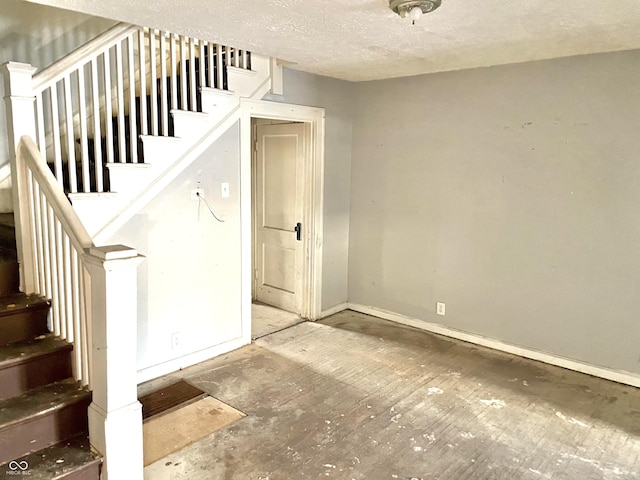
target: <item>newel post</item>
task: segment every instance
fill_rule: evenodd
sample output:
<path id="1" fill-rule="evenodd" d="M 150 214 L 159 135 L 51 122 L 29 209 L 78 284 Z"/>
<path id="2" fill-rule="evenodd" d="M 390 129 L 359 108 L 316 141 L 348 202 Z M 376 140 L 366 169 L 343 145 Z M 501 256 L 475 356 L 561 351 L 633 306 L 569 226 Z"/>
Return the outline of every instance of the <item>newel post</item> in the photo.
<path id="1" fill-rule="evenodd" d="M 36 289 L 36 274 L 33 259 L 33 245 L 29 227 L 30 217 L 30 202 L 27 187 L 26 170 L 23 165 L 17 162 L 17 146 L 22 136 L 29 136 L 36 142 L 36 121 L 34 109 L 34 102 L 35 98 L 32 86 L 33 75 L 37 69 L 29 64 L 10 62 L 5 64 L 3 69 L 4 79 L 7 122 L 10 157 L 14 215 L 15 221 L 17 255 L 20 268 L 20 289 L 26 293 L 34 293 Z"/>
<path id="2" fill-rule="evenodd" d="M 89 431 L 91 444 L 104 455 L 103 480 L 143 480 L 142 414 L 141 405 L 137 399 L 136 361 L 137 341 L 137 268 L 144 258 L 134 249 L 120 245 L 102 247 L 92 247 L 84 258 L 90 274 L 91 290 L 91 373 L 93 397 L 89 410 Z"/>

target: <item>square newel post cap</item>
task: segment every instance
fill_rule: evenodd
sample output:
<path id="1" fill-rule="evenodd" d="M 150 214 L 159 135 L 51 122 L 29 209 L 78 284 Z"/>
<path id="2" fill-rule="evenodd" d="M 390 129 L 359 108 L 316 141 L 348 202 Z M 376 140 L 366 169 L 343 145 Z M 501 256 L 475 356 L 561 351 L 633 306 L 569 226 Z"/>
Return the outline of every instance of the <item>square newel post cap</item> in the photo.
<path id="1" fill-rule="evenodd" d="M 11 61 L 3 64 L 3 72 L 8 84 L 5 88 L 6 94 L 12 96 L 33 96 L 32 83 L 33 74 L 37 71 L 37 68 L 29 64 Z"/>
<path id="2" fill-rule="evenodd" d="M 139 255 L 136 249 L 122 245 L 108 245 L 110 246 L 93 247 L 89 248 L 89 254 L 94 257 L 103 261 L 121 260 L 128 259 L 139 258 L 141 259 L 145 257 Z"/>

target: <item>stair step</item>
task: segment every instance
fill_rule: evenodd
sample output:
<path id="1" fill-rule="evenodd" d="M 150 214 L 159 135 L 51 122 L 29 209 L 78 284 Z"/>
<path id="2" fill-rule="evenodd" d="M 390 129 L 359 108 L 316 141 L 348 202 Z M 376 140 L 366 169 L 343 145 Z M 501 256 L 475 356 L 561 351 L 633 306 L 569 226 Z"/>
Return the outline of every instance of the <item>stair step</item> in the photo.
<path id="1" fill-rule="evenodd" d="M 72 345 L 57 337 L 52 334 L 47 334 L 28 341 L 19 342 L 3 346 L 0 350 L 0 400 L 2 400 L 21 395 L 30 390 L 42 387 L 49 384 L 69 378 L 72 374 L 71 359 Z"/>
<path id="2" fill-rule="evenodd" d="M 49 333 L 47 326 L 47 317 L 50 306 L 50 302 L 37 295 L 27 295 L 20 293 L 3 296 L 0 305 L 0 345 L 5 345 L 17 342 L 24 341 Z"/>
<path id="3" fill-rule="evenodd" d="M 31 480 L 100 480 L 100 469 L 102 461 L 101 456 L 92 450 L 86 434 L 82 434 L 25 456 L 14 459 L 18 464 L 12 464 L 13 470 L 9 466 L 9 462 L 0 465 L 0 472 L 22 472 L 21 467 L 26 467 L 25 473 L 15 474 L 16 477 L 25 475 Z"/>
<path id="4" fill-rule="evenodd" d="M 16 256 L 16 251 L 0 246 L 0 297 L 20 292 L 19 291 L 19 268 Z"/>
<path id="5" fill-rule="evenodd" d="M 91 393 L 77 384 L 72 378 L 24 393 L 19 396 L 0 401 L 0 462 L 8 462 L 22 456 L 53 445 L 88 431 L 88 423 L 87 410 L 91 400 Z"/>

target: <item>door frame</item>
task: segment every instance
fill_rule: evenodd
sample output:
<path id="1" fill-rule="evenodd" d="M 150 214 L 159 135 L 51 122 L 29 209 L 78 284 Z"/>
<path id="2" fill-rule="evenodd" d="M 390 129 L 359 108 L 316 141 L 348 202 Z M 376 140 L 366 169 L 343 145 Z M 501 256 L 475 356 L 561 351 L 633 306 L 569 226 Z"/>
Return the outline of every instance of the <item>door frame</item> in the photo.
<path id="1" fill-rule="evenodd" d="M 303 214 L 302 223 L 308 227 L 303 229 L 303 261 L 301 281 L 302 308 L 300 315 L 311 320 L 319 319 L 321 313 L 323 237 L 323 204 L 324 166 L 325 114 L 324 108 L 312 107 L 249 99 L 241 99 L 240 134 L 240 198 L 242 270 L 242 337 L 251 341 L 251 308 L 253 277 L 252 260 L 252 246 L 254 241 L 252 231 L 252 187 L 253 183 L 252 154 L 252 118 L 302 122 L 308 125 L 307 159 L 303 174 Z"/>

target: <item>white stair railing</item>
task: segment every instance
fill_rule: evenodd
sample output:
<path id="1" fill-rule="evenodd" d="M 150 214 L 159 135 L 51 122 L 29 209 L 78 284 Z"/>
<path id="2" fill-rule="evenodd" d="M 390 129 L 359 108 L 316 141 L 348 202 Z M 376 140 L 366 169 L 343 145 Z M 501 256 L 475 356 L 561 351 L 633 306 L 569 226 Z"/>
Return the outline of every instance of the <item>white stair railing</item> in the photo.
<path id="1" fill-rule="evenodd" d="M 142 480 L 142 412 L 136 393 L 137 267 L 143 259 L 135 250 L 121 245 L 96 248 L 30 137 L 20 138 L 12 164 L 16 189 L 23 211 L 29 211 L 28 220 L 20 225 L 21 240 L 33 254 L 33 258 L 21 259 L 21 269 L 30 271 L 28 275 L 35 278 L 34 292 L 51 299 L 52 306 L 51 315 L 54 333 L 74 345 L 74 378 L 92 390 L 92 401 L 89 411 L 89 432 L 92 445 L 104 455 L 103 478 Z"/>
<path id="2" fill-rule="evenodd" d="M 204 87 L 227 90 L 227 68 L 232 67 L 251 70 L 251 52 L 164 31 L 119 24 L 33 77 L 32 87 L 35 99 L 36 135 L 39 150 L 53 171 L 58 183 L 69 193 L 107 192 L 109 186 L 105 166 L 110 163 L 142 163 L 140 135 L 168 136 L 172 134 L 171 110 L 200 111 L 198 89 Z"/>

